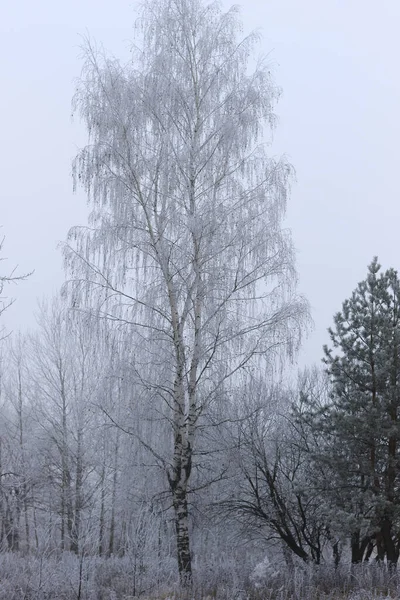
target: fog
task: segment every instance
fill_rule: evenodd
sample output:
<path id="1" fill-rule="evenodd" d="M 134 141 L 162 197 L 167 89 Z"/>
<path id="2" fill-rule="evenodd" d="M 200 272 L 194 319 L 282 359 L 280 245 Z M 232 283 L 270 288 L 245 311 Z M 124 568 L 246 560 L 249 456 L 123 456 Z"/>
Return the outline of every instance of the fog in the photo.
<path id="1" fill-rule="evenodd" d="M 378 255 L 383 266 L 400 268 L 400 259 L 397 251 L 400 210 L 397 181 L 400 129 L 400 85 L 398 75 L 400 4 L 395 0 L 385 0 L 378 5 L 371 1 L 272 0 L 268 2 L 248 0 L 242 9 L 245 32 L 259 27 L 263 35 L 260 51 L 268 56 L 275 78 L 284 93 L 276 109 L 279 121 L 270 152 L 275 155 L 285 153 L 296 168 L 297 176 L 288 205 L 286 225 L 291 228 L 298 255 L 299 289 L 310 300 L 315 329 L 303 346 L 299 363 L 308 364 L 321 360 L 321 345 L 328 341 L 326 330 L 342 302 L 365 275 L 367 266 L 374 255 Z M 80 51 L 81 36 L 88 34 L 117 56 L 127 60 L 135 15 L 132 2 L 76 1 L 61 4 L 43 0 L 34 3 L 22 0 L 18 3 L 6 2 L 2 12 L 0 47 L 2 62 L 2 92 L 0 96 L 2 189 L 0 194 L 2 234 L 6 237 L 4 255 L 9 260 L 1 265 L 6 271 L 18 264 L 20 272 L 35 271 L 28 280 L 9 290 L 17 301 L 3 316 L 3 325 L 12 330 L 32 328 L 37 299 L 52 294 L 64 280 L 59 242 L 64 240 L 70 226 L 85 222 L 87 211 L 84 195 L 72 193 L 71 160 L 86 138 L 80 124 L 71 120 L 71 99 L 81 66 Z"/>

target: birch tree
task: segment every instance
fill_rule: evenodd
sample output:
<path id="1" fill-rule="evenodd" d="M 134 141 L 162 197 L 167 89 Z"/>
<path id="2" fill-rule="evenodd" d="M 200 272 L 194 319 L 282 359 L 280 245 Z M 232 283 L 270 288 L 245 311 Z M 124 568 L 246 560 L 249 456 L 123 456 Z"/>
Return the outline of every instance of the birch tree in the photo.
<path id="1" fill-rule="evenodd" d="M 56 490 L 60 527 L 60 543 L 61 549 L 79 553 L 81 540 L 83 536 L 82 527 L 85 510 L 93 500 L 93 482 L 90 477 L 94 460 L 93 454 L 96 440 L 94 431 L 99 424 L 93 409 L 98 396 L 104 370 L 104 349 L 96 328 L 66 308 L 56 297 L 49 306 L 44 305 L 39 316 L 39 332 L 31 338 L 32 377 L 35 385 L 35 413 L 42 432 L 42 437 L 48 441 L 43 462 L 43 471 Z M 54 506 L 49 506 L 49 511 L 54 511 Z"/>
<path id="2" fill-rule="evenodd" d="M 92 208 L 88 226 L 71 228 L 65 252 L 66 264 L 71 274 L 70 293 L 75 306 L 102 302 L 99 314 L 127 325 L 136 354 L 135 371 L 150 400 L 162 401 L 171 432 L 171 455 L 154 456 L 165 469 L 175 515 L 178 567 L 182 583 L 190 583 L 192 574 L 189 534 L 188 496 L 196 431 L 200 418 L 243 369 L 257 366 L 264 359 L 272 366 L 280 355 L 296 351 L 307 310 L 306 302 L 296 295 L 294 256 L 290 233 L 282 228 L 292 167 L 283 159 L 269 159 L 266 148 L 274 122 L 273 106 L 279 95 L 265 61 L 250 62 L 258 35 L 252 34 L 242 40 L 236 7 L 223 14 L 218 4 L 205 5 L 199 0 L 148 0 L 142 5 L 131 62 L 125 65 L 97 51 L 89 41 L 85 47 L 85 62 L 74 100 L 74 109 L 86 125 L 90 143 L 77 155 L 73 168 L 75 184 L 84 187 Z"/>

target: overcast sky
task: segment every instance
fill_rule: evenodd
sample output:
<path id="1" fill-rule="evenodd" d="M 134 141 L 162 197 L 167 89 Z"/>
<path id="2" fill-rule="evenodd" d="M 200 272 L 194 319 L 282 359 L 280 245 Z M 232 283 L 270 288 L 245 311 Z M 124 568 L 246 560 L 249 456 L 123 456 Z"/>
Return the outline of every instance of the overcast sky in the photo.
<path id="1" fill-rule="evenodd" d="M 399 236 L 400 212 L 399 192 L 400 90 L 400 4 L 398 0 L 277 0 L 247 0 L 241 5 L 245 31 L 260 27 L 264 33 L 260 52 L 269 54 L 277 82 L 283 89 L 283 96 L 277 108 L 279 123 L 271 153 L 288 155 L 298 174 L 288 207 L 287 225 L 291 227 L 298 254 L 299 289 L 309 298 L 316 329 L 305 343 L 300 359 L 301 364 L 319 362 L 333 315 L 363 277 L 373 256 L 378 255 L 383 266 L 400 269 Z M 65 279 L 57 243 L 64 239 L 70 226 L 85 222 L 87 212 L 84 196 L 72 194 L 71 161 L 78 147 L 84 144 L 83 130 L 70 119 L 70 102 L 81 66 L 79 55 L 80 35 L 87 33 L 117 56 L 127 58 L 134 17 L 134 3 L 127 0 L 71 0 L 62 3 L 51 0 L 5 0 L 2 4 L 0 31 L 1 91 L 0 96 L 1 167 L 0 222 L 6 239 L 4 251 L 9 268 L 17 263 L 22 271 L 36 270 L 30 279 L 11 290 L 17 301 L 3 316 L 3 325 L 14 330 L 33 326 L 37 299 L 53 293 Z M 232 3 L 223 1 L 224 8 Z"/>

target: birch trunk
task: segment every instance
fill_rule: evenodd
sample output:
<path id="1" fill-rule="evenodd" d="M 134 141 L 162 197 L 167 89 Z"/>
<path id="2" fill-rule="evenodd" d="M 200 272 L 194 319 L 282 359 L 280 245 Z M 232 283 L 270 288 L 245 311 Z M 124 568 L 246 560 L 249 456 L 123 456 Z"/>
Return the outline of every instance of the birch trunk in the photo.
<path id="1" fill-rule="evenodd" d="M 100 484 L 100 495 L 101 493 L 100 502 L 99 529 L 98 552 L 99 556 L 103 556 L 104 552 L 104 544 L 105 522 L 105 499 L 106 495 L 105 482 L 105 454 L 104 452 L 103 462 L 101 471 Z"/>
<path id="2" fill-rule="evenodd" d="M 81 429 L 79 426 L 77 440 L 77 458 L 76 469 L 75 492 L 75 502 L 74 511 L 73 528 L 71 542 L 71 551 L 77 554 L 79 553 L 79 544 L 81 520 L 82 500 L 83 474 L 82 438 L 83 434 Z"/>
<path id="3" fill-rule="evenodd" d="M 114 554 L 115 534 L 115 524 L 116 502 L 117 495 L 118 473 L 118 466 L 119 444 L 120 433 L 117 429 L 115 446 L 114 455 L 113 475 L 112 490 L 111 513 L 110 524 L 110 531 L 109 540 L 108 555 L 109 557 Z"/>
<path id="4" fill-rule="evenodd" d="M 26 460 L 24 444 L 23 410 L 22 378 L 21 367 L 20 361 L 18 364 L 18 408 L 17 408 L 19 428 L 19 443 L 23 468 L 23 478 L 22 491 L 23 497 L 24 519 L 25 526 L 26 548 L 28 553 L 30 549 L 30 536 L 29 517 L 28 513 L 29 509 L 28 504 L 28 488 L 26 480 Z"/>

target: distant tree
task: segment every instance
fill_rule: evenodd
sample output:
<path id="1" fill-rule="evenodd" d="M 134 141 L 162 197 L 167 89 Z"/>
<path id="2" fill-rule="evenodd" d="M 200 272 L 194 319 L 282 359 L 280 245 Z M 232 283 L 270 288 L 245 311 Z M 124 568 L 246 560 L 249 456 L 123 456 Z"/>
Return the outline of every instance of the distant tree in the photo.
<path id="1" fill-rule="evenodd" d="M 4 292 L 7 285 L 21 281 L 26 279 L 33 272 L 20 275 L 18 274 L 16 268 L 14 268 L 6 274 L 2 273 L 0 275 L 0 316 L 13 304 L 14 300 L 2 295 Z M 3 251 L 4 241 L 4 237 L 0 241 L 0 255 Z M 0 263 L 6 260 L 4 257 L 0 258 Z M 0 330 L 0 336 L 2 332 L 4 336 L 4 330 Z"/>
<path id="2" fill-rule="evenodd" d="M 75 181 L 83 186 L 93 207 L 88 228 L 72 228 L 65 258 L 73 278 L 70 290 L 73 304 L 104 300 L 101 314 L 131 327 L 137 377 L 153 403 L 155 397 L 164 402 L 163 415 L 171 430 L 171 454 L 153 453 L 166 472 L 175 516 L 178 564 L 182 584 L 192 581 L 188 500 L 198 422 L 240 370 L 265 360 L 272 364 L 282 352 L 294 353 L 309 309 L 303 299 L 296 295 L 294 255 L 290 234 L 282 225 L 292 167 L 284 160 L 268 159 L 265 148 L 267 128 L 274 124 L 273 105 L 279 95 L 265 62 L 259 61 L 251 73 L 248 64 L 257 35 L 238 40 L 237 34 L 240 24 L 234 7 L 224 15 L 217 4 L 206 6 L 199 0 L 149 0 L 143 4 L 140 48 L 134 50 L 133 62 L 123 66 L 117 61 L 100 55 L 88 43 L 82 79 L 75 97 L 75 107 L 87 125 L 90 141 L 74 162 Z"/>
<path id="3" fill-rule="evenodd" d="M 350 298 L 343 303 L 342 310 L 334 316 L 334 328 L 329 330 L 333 348 L 325 347 L 325 362 L 331 385 L 331 397 L 329 403 L 315 414 L 314 426 L 325 433 L 329 442 L 322 457 L 330 466 L 333 473 L 331 483 L 337 508 L 348 514 L 348 523 L 351 535 L 352 559 L 356 563 L 369 558 L 375 544 L 378 560 L 386 557 L 389 564 L 395 565 L 398 559 L 400 544 L 400 378 L 400 284 L 397 272 L 393 268 L 382 273 L 376 257 L 369 267 L 367 278 L 358 285 Z"/>
<path id="4" fill-rule="evenodd" d="M 313 456 L 320 443 L 319 437 L 310 429 L 302 418 L 302 401 L 305 392 L 323 396 L 324 383 L 315 370 L 301 374 L 298 388 L 270 387 L 265 381 L 259 380 L 243 391 L 248 414 L 237 420 L 237 432 L 232 435 L 238 440 L 237 448 L 232 457 L 237 472 L 234 489 L 227 491 L 228 497 L 219 503 L 223 512 L 239 519 L 243 526 L 244 535 L 251 535 L 261 531 L 262 538 L 282 540 L 289 562 L 294 555 L 306 562 L 321 563 L 323 549 L 331 540 L 327 506 L 321 497 L 321 474 L 316 466 Z"/>
<path id="5" fill-rule="evenodd" d="M 40 425 L 41 437 L 45 442 L 41 452 L 42 456 L 43 488 L 49 489 L 47 511 L 56 515 L 57 536 L 59 535 L 61 549 L 79 553 L 83 536 L 82 531 L 85 510 L 92 507 L 95 499 L 93 489 L 98 483 L 89 476 L 96 462 L 93 454 L 96 447 L 96 433 L 99 423 L 98 415 L 92 410 L 97 401 L 107 358 L 96 327 L 81 315 L 69 310 L 56 296 L 50 304 L 43 304 L 38 317 L 38 331 L 30 338 L 30 354 L 31 376 L 35 391 L 34 403 L 35 419 Z"/>
<path id="6" fill-rule="evenodd" d="M 12 459 L 12 466 L 9 470 L 13 473 L 13 477 L 5 476 L 4 487 L 0 480 L 0 488 L 5 498 L 12 496 L 16 515 L 11 519 L 12 531 L 7 532 L 7 525 L 4 527 L 10 550 L 20 550 L 20 542 L 25 543 L 25 549 L 29 552 L 31 541 L 32 499 L 35 475 L 31 454 L 32 446 L 32 427 L 28 427 L 32 420 L 32 411 L 29 401 L 28 393 L 30 380 L 27 367 L 26 336 L 19 335 L 8 339 L 5 350 L 7 358 L 4 365 L 4 373 L 2 381 L 4 403 L 3 410 L 3 418 L 7 419 L 6 433 L 3 437 L 3 444 L 8 446 Z M 23 535 L 20 521 L 23 515 L 24 529 Z M 3 519 L 8 511 L 2 511 Z"/>

